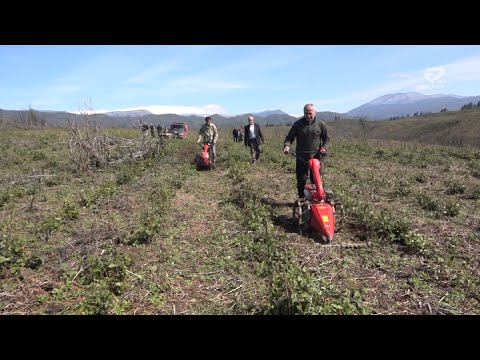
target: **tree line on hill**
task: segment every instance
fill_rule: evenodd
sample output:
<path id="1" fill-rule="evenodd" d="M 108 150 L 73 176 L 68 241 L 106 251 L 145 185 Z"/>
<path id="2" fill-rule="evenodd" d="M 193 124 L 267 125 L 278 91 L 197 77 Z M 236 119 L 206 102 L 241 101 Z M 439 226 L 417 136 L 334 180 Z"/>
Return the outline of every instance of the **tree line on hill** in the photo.
<path id="1" fill-rule="evenodd" d="M 0 127 L 22 128 L 41 127 L 47 126 L 60 127 L 68 126 L 68 121 L 80 121 L 85 114 L 77 114 L 65 112 L 43 111 L 39 111 L 31 108 L 28 110 L 4 110 L 0 109 Z M 99 125 L 108 128 L 140 128 L 144 124 L 166 127 L 170 127 L 171 123 L 180 122 L 188 124 L 191 129 L 198 129 L 203 125 L 205 121 L 203 116 L 191 115 L 163 114 L 159 115 L 151 114 L 140 116 L 111 116 L 103 114 L 94 114 L 95 120 Z M 291 125 L 298 118 L 285 114 L 274 114 L 263 117 L 256 117 L 256 122 L 262 126 L 276 126 Z M 213 122 L 219 127 L 239 127 L 248 123 L 247 119 L 249 114 L 240 115 L 233 117 L 226 117 L 216 114 L 212 115 Z"/>

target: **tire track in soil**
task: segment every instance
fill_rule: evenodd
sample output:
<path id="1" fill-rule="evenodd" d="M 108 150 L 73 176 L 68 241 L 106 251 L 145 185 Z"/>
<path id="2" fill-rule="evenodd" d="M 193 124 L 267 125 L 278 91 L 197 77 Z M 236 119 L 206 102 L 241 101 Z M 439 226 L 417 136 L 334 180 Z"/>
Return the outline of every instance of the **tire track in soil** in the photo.
<path id="1" fill-rule="evenodd" d="M 221 247 L 212 246 L 208 241 L 208 237 L 218 232 L 223 223 L 221 209 L 219 204 L 228 188 L 227 179 L 228 170 L 218 168 L 214 171 L 199 171 L 193 176 L 188 177 L 185 184 L 175 195 L 171 202 L 169 223 L 179 228 L 178 234 L 175 236 L 174 243 L 180 257 L 180 266 L 176 265 L 173 288 L 175 293 L 168 297 L 171 304 L 170 308 L 174 308 L 176 314 L 199 314 L 196 309 L 220 307 L 225 308 L 225 305 L 220 306 L 219 302 L 229 301 L 228 297 L 222 296 L 222 281 L 218 278 L 228 276 L 222 268 L 211 268 L 212 258 L 217 258 L 222 255 L 216 251 L 221 251 Z M 202 239 L 206 239 L 207 244 L 202 244 Z M 231 299 L 236 294 L 231 293 Z"/>

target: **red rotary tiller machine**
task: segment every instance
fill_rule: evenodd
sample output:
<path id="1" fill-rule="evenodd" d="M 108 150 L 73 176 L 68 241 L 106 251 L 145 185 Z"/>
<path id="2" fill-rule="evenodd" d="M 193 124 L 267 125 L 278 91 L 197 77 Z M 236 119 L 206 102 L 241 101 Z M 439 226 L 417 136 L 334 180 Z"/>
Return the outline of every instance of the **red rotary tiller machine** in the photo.
<path id="1" fill-rule="evenodd" d="M 307 231 L 311 229 L 323 236 L 327 243 L 331 243 L 334 237 L 335 223 L 335 211 L 333 197 L 333 192 L 324 190 L 321 175 L 320 176 L 321 161 L 315 158 L 311 158 L 307 161 L 310 172 L 314 175 L 314 184 L 310 180 L 310 176 L 307 177 L 307 183 L 304 190 L 305 197 L 304 200 L 296 200 L 293 209 L 293 218 L 297 225 L 300 232 Z M 293 154 L 292 154 L 302 161 L 306 161 Z"/>
<path id="2" fill-rule="evenodd" d="M 202 147 L 202 153 L 200 154 L 196 154 L 194 160 L 195 165 L 197 170 L 213 170 L 215 166 L 211 159 L 211 147 L 210 143 L 206 142 L 199 145 L 203 146 Z"/>

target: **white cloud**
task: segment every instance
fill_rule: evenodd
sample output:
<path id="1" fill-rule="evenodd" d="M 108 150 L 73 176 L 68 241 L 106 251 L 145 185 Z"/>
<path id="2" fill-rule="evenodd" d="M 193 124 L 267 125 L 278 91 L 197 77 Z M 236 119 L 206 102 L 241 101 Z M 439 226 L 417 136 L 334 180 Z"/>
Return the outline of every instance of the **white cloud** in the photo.
<path id="1" fill-rule="evenodd" d="M 158 64 L 140 72 L 136 75 L 131 77 L 126 80 L 126 83 L 138 84 L 142 84 L 149 81 L 155 79 L 158 75 L 168 73 L 175 70 L 177 70 L 181 67 L 179 65 L 173 62 L 165 62 L 167 63 Z"/>
<path id="2" fill-rule="evenodd" d="M 52 85 L 48 87 L 47 92 L 52 92 L 58 95 L 67 94 L 78 92 L 81 88 L 80 86 L 71 84 L 66 84 L 60 85 L 62 84 L 58 85 Z"/>
<path id="3" fill-rule="evenodd" d="M 446 81 L 455 81 L 476 80 L 480 80 L 480 56 L 474 56 L 468 58 L 462 59 L 446 65 L 447 71 Z"/>
<path id="4" fill-rule="evenodd" d="M 149 106 L 143 108 L 155 114 L 159 114 L 172 113 L 180 115 L 184 115 L 193 114 L 204 115 L 223 114 L 226 112 L 222 106 L 213 104 L 209 104 L 201 107 L 183 106 L 169 106 L 165 105 Z"/>
<path id="5" fill-rule="evenodd" d="M 225 81 L 212 79 L 207 76 L 199 75 L 197 76 L 193 76 L 181 78 L 171 81 L 170 81 L 168 85 L 181 91 L 181 92 L 190 93 L 200 92 L 208 90 L 222 90 L 239 89 L 248 88 L 248 85 L 240 81 Z"/>
<path id="6" fill-rule="evenodd" d="M 146 110 L 152 113 L 157 115 L 162 114 L 168 114 L 189 115 L 193 114 L 205 116 L 209 115 L 218 114 L 226 114 L 225 110 L 222 106 L 213 104 L 201 106 L 202 107 L 188 106 L 161 105 L 141 106 L 128 108 L 124 108 L 112 110 L 95 110 L 94 113 L 102 113 L 114 111 L 123 111 L 142 110 Z"/>
<path id="7" fill-rule="evenodd" d="M 432 87 L 429 85 L 421 84 L 423 85 L 418 85 L 415 87 L 415 91 L 418 92 L 429 90 Z"/>
<path id="8" fill-rule="evenodd" d="M 167 86 L 174 89 L 175 93 L 196 93 L 208 91 L 243 89 L 247 89 L 252 87 L 251 82 L 263 74 L 264 71 L 273 72 L 277 71 L 288 66 L 296 56 L 288 56 L 291 54 L 283 53 L 282 56 L 271 52 L 272 49 L 266 49 L 262 52 L 257 52 L 253 55 L 249 55 L 239 61 L 230 63 L 222 66 L 212 66 L 208 69 L 191 76 L 179 77 L 168 82 Z M 268 82 L 263 82 L 262 87 L 268 86 Z M 292 86 L 285 86 L 288 90 Z"/>
<path id="9" fill-rule="evenodd" d="M 406 79 L 404 83 L 400 82 L 399 83 L 393 82 L 391 86 L 401 85 L 405 87 L 411 86 L 425 89 L 425 85 L 442 82 L 443 84 L 454 83 L 461 81 L 476 80 L 480 80 L 480 56 L 473 56 L 455 61 L 450 63 L 434 66 L 414 71 L 401 73 L 396 73 L 389 75 L 392 77 Z"/>
<path id="10" fill-rule="evenodd" d="M 348 109 L 344 109 L 338 112 L 348 111 L 354 108 L 384 95 L 393 93 L 414 91 L 419 92 L 438 92 L 461 81 L 474 80 L 480 80 L 480 56 L 475 56 L 462 59 L 446 64 L 442 64 L 408 72 L 399 72 L 390 74 L 388 77 L 394 80 L 377 87 L 352 93 L 346 96 L 329 99 L 320 99 L 313 102 L 319 107 L 325 107 L 325 105 L 338 104 L 345 108 L 347 104 L 355 104 Z"/>

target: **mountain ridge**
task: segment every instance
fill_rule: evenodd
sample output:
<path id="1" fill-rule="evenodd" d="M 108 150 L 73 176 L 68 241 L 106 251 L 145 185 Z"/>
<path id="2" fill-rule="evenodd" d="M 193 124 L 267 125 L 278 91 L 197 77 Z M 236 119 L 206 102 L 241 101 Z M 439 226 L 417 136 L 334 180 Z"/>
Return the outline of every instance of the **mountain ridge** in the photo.
<path id="1" fill-rule="evenodd" d="M 353 109 L 345 113 L 341 113 L 328 111 L 317 112 L 319 118 L 326 121 L 342 118 L 348 118 L 365 117 L 372 120 L 388 119 L 394 117 L 406 117 L 421 113 L 438 112 L 445 109 L 450 110 L 459 110 L 466 104 L 472 102 L 475 106 L 480 100 L 480 96 L 464 96 L 452 94 L 439 94 L 427 95 L 417 92 L 406 92 L 402 93 L 386 94 Z M 215 114 L 224 118 L 237 118 L 243 116 L 247 117 L 251 114 L 258 118 L 267 118 L 270 116 L 277 116 L 297 118 L 296 116 L 290 115 L 279 109 L 233 115 L 229 115 Z M 147 110 L 131 110 L 133 111 L 113 112 L 105 113 L 110 116 L 142 116 L 152 114 Z M 188 116 L 206 116 L 203 114 L 188 114 Z M 139 115 L 138 111 L 143 111 L 150 114 Z"/>
<path id="2" fill-rule="evenodd" d="M 438 112 L 448 110 L 460 110 L 464 105 L 471 103 L 476 107 L 480 102 L 480 96 L 461 96 L 452 94 L 446 95 L 442 94 L 426 95 L 415 92 L 386 94 L 345 113 L 340 113 L 328 111 L 317 111 L 317 117 L 324 121 L 333 121 L 341 119 L 352 119 L 364 117 L 370 120 L 376 120 L 407 117 L 422 113 Z M 136 110 L 122 110 L 99 113 L 94 113 L 97 120 L 103 125 L 109 127 L 136 127 L 143 123 L 168 126 L 173 122 L 184 122 L 193 128 L 200 128 L 204 122 L 205 114 L 154 114 L 144 108 Z M 266 126 L 271 125 L 289 125 L 301 117 L 292 116 L 279 109 L 234 115 L 225 115 L 217 114 L 211 115 L 218 126 L 237 127 L 246 124 L 248 115 L 254 115 L 258 124 Z M 85 116 L 85 114 L 71 113 L 63 111 L 34 110 L 35 114 L 45 122 L 54 125 L 66 125 L 69 119 Z M 33 115 L 31 110 L 0 110 L 0 120 L 5 119 L 22 123 L 28 122 L 28 117 Z"/>
<path id="3" fill-rule="evenodd" d="M 394 117 L 405 117 L 412 116 L 416 113 L 420 113 L 439 112 L 444 109 L 451 110 L 460 110 L 462 106 L 470 102 L 476 105 L 480 100 L 480 96 L 461 96 L 452 94 L 446 95 L 442 94 L 426 95 L 415 92 L 409 92 L 407 93 L 400 93 L 384 95 L 349 111 L 343 115 L 351 117 L 365 117 L 374 120 L 386 119 Z"/>

